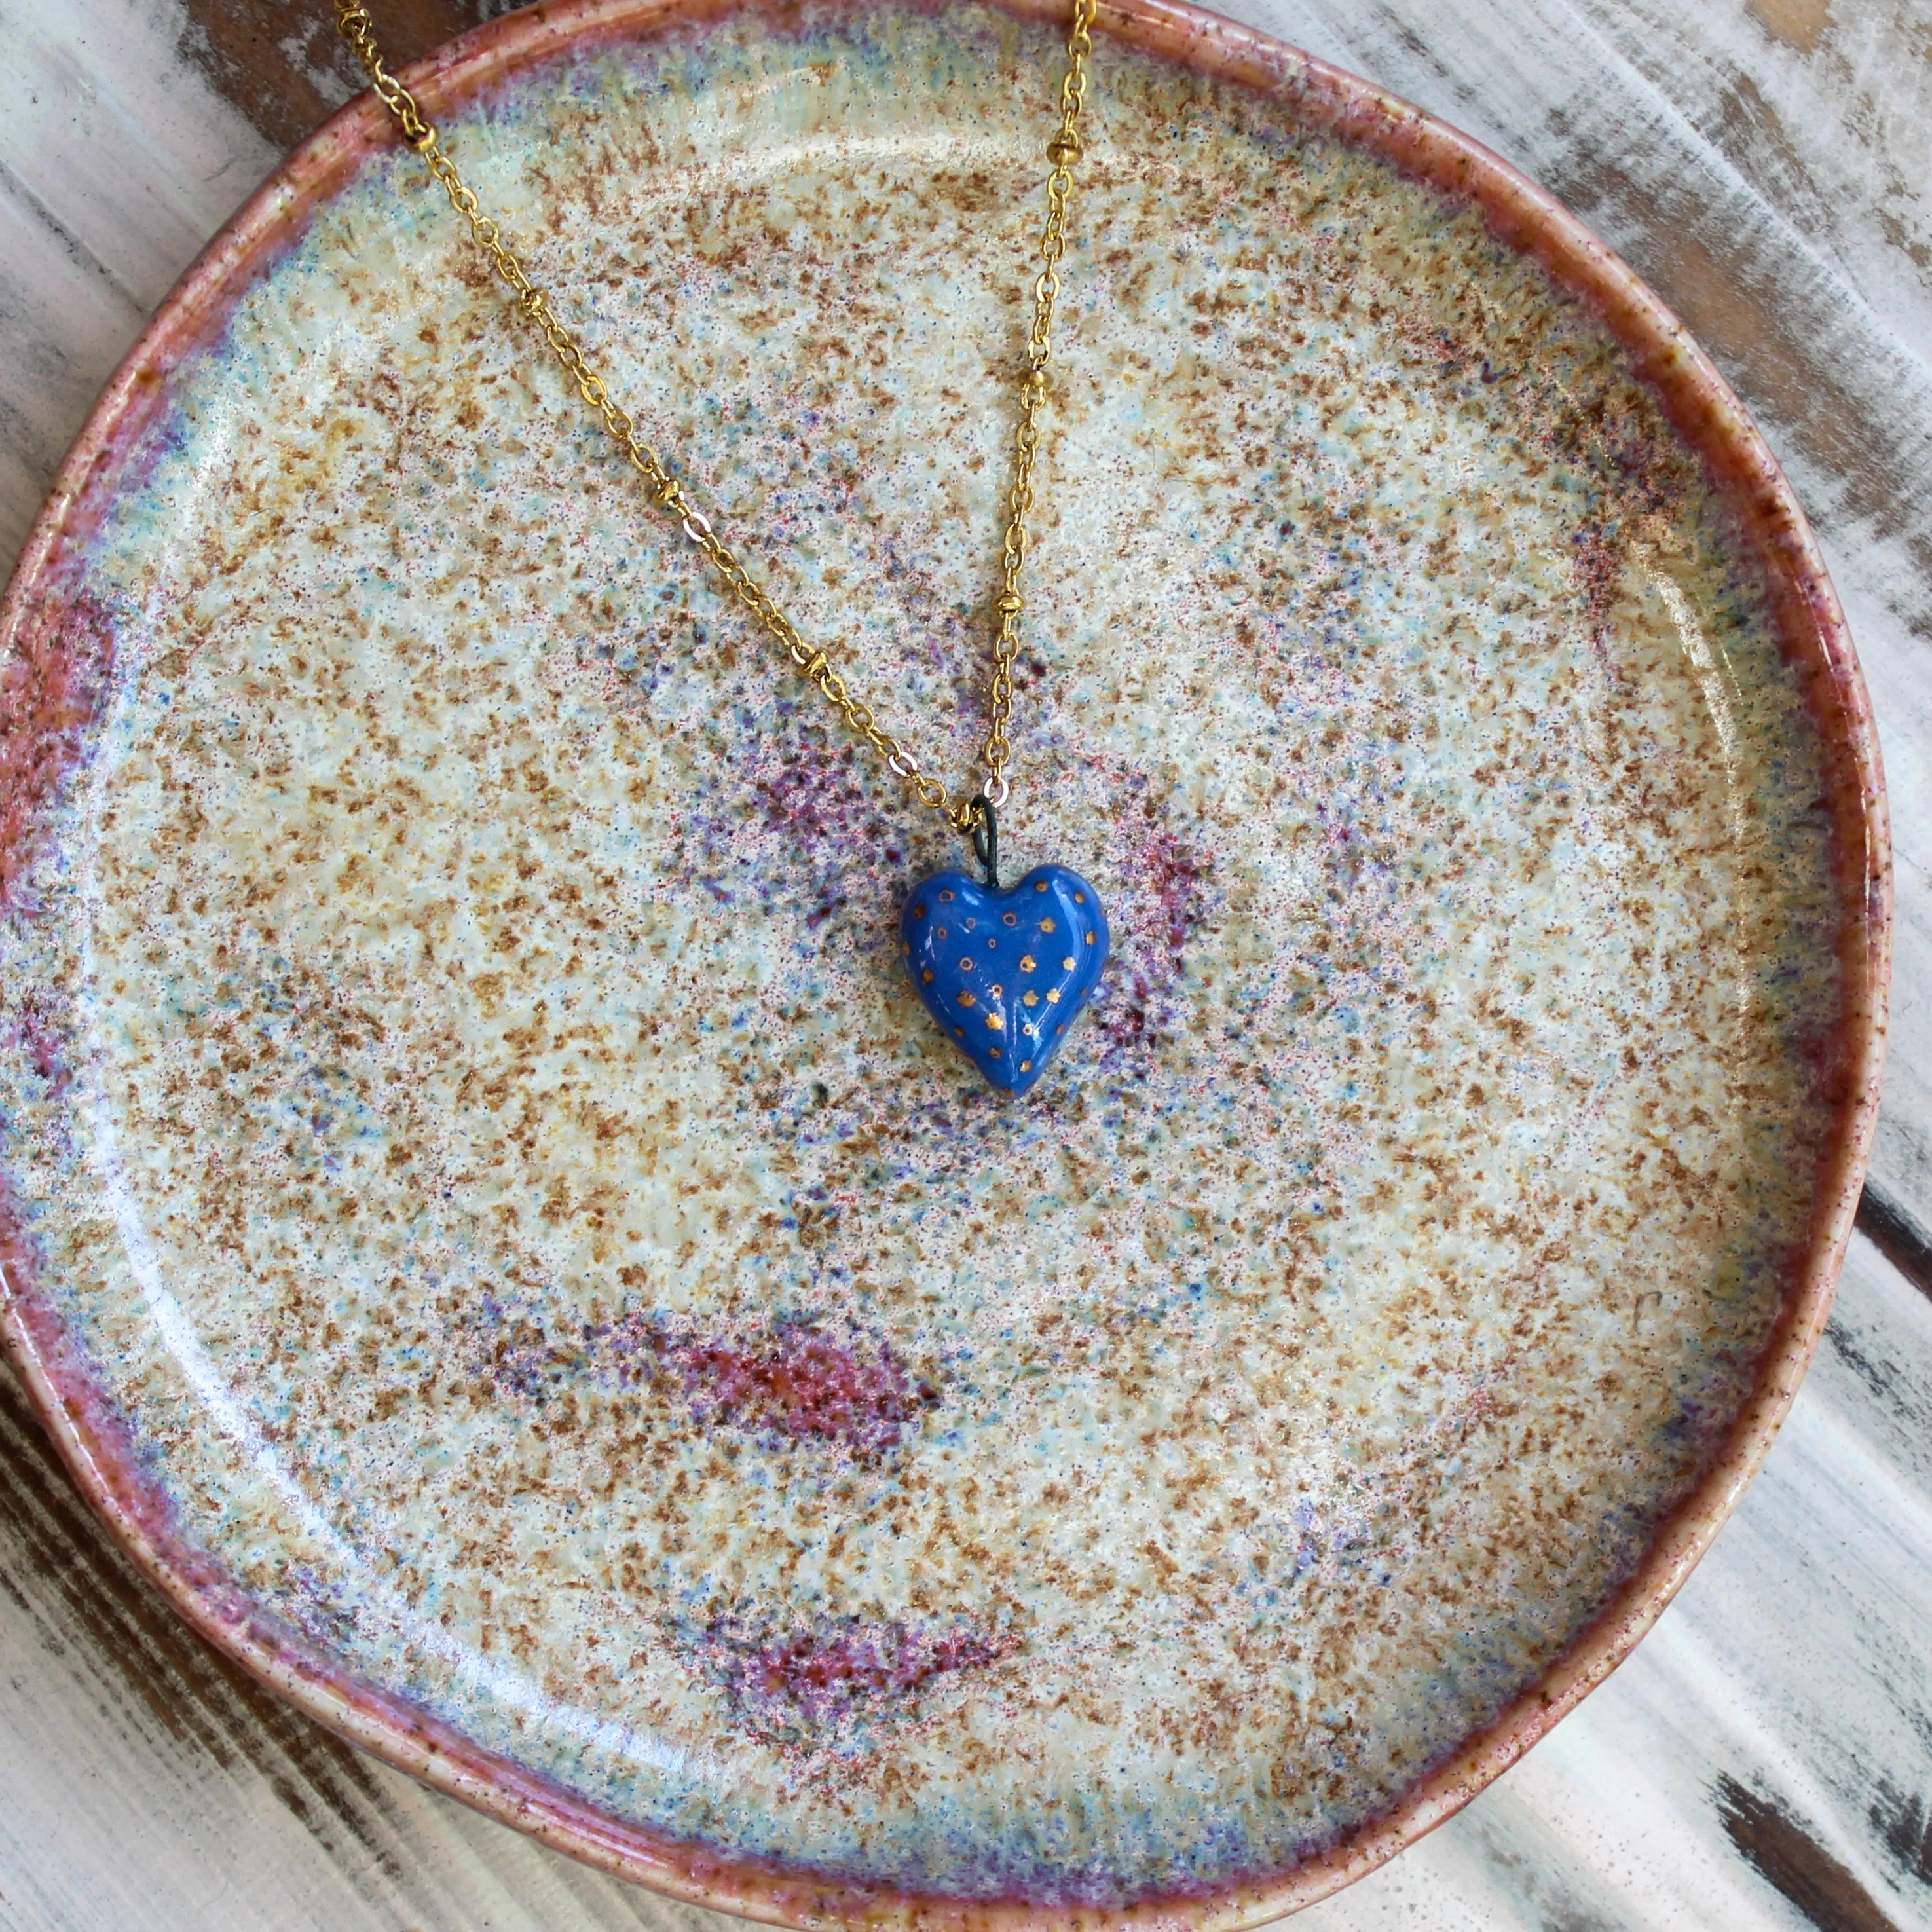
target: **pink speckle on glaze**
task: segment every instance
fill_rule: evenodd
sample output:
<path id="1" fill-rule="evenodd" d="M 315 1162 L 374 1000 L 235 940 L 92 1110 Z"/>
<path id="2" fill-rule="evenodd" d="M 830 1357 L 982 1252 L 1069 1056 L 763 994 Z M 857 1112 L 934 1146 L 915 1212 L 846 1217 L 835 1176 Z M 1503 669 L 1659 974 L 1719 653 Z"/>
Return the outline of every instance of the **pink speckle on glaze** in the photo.
<path id="1" fill-rule="evenodd" d="M 60 1036 L 51 1000 L 38 990 L 28 990 L 10 1012 L 0 1009 L 0 1041 L 22 1054 L 35 1077 L 48 1084 L 56 1099 L 64 1095 L 72 1076 L 64 1046 Z"/>
<path id="2" fill-rule="evenodd" d="M 796 1439 L 841 1444 L 859 1453 L 876 1453 L 894 1444 L 933 1393 L 914 1381 L 888 1346 L 881 1342 L 870 1348 L 839 1344 L 801 1324 L 785 1324 L 762 1345 L 748 1346 L 694 1337 L 668 1341 L 663 1357 L 675 1369 L 694 1407 L 705 1418 Z"/>
<path id="3" fill-rule="evenodd" d="M 541 1310 L 487 1298 L 456 1322 L 460 1351 L 502 1395 L 540 1406 L 574 1388 L 646 1391 L 671 1396 L 694 1440 L 714 1430 L 739 1430 L 770 1442 L 844 1451 L 864 1461 L 896 1448 L 940 1396 L 932 1381 L 914 1372 L 889 1342 L 854 1324 L 834 1335 L 806 1318 L 783 1318 L 746 1330 L 706 1330 L 640 1311 L 579 1330 L 545 1326 Z"/>
<path id="4" fill-rule="evenodd" d="M 1126 887 L 1118 902 L 1117 957 L 1109 988 L 1096 1008 L 1096 1023 L 1114 1053 L 1129 1052 L 1163 1030 L 1163 1009 L 1184 974 L 1189 942 L 1207 916 L 1212 860 L 1204 848 L 1162 821 L 1148 825 L 1129 839 L 1121 872 Z"/>
<path id="5" fill-rule="evenodd" d="M 843 1742 L 854 1723 L 910 1705 L 941 1679 L 1000 1660 L 1018 1648 L 1017 1639 L 963 1622 L 937 1627 L 898 1621 L 825 1622 L 766 1634 L 734 1616 L 710 1621 L 692 1646 L 709 1677 L 724 1690 L 736 1721 L 766 1742 L 794 1746 Z"/>
<path id="6" fill-rule="evenodd" d="M 32 834 L 80 751 L 82 733 L 92 721 L 115 660 L 115 635 L 109 611 L 100 598 L 85 592 L 39 620 L 20 626 L 10 654 L 0 664 L 0 910 L 18 906 L 35 846 Z"/>

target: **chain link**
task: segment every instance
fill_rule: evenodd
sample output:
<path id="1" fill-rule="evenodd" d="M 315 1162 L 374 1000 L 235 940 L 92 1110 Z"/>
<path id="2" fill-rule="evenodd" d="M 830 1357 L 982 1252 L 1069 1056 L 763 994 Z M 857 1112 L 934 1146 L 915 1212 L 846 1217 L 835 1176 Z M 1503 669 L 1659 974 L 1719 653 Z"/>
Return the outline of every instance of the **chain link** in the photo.
<path id="1" fill-rule="evenodd" d="M 574 334 L 560 320 L 447 154 L 414 94 L 386 68 L 368 8 L 358 0 L 336 0 L 338 30 L 368 74 L 371 88 L 396 120 L 404 142 L 419 154 L 528 320 L 534 324 L 584 403 L 597 415 L 622 454 L 743 607 L 784 651 L 795 668 L 839 712 L 845 723 L 927 806 L 941 812 L 957 830 L 968 830 L 980 820 L 980 796 L 952 800 L 942 784 L 923 772 L 901 740 L 879 727 L 872 710 L 850 691 L 824 650 L 812 646 L 721 538 L 608 390 Z M 1034 285 L 1034 320 L 1020 381 L 1020 412 L 1014 451 L 989 699 L 989 731 L 982 751 L 988 776 L 983 794 L 997 808 L 1006 802 L 1012 666 L 1019 648 L 1020 590 L 1042 408 L 1073 165 L 1082 152 L 1078 130 L 1097 0 L 1075 0 L 1058 130 L 1048 144 L 1047 217 L 1038 252 L 1044 266 Z"/>
<path id="2" fill-rule="evenodd" d="M 989 726 L 981 754 L 988 773 L 986 795 L 996 808 L 1004 806 L 1009 790 L 1004 770 L 1012 752 L 1008 732 L 1012 705 L 1012 668 L 1020 648 L 1020 620 L 1024 604 L 1020 585 L 1030 539 L 1025 519 L 1034 503 L 1034 476 L 1040 440 L 1039 417 L 1046 399 L 1053 319 L 1060 286 L 1058 268 L 1065 252 L 1066 212 L 1072 184 L 1072 167 L 1083 151 L 1078 128 L 1087 86 L 1086 64 L 1098 0 L 1076 0 L 1066 50 L 1068 66 L 1060 88 L 1060 125 L 1048 143 L 1047 215 L 1038 251 L 1043 266 L 1034 284 L 1034 321 L 1020 380 L 1020 413 L 1014 436 L 1012 476 L 1007 496 L 1008 522 L 1002 543 L 1003 586 L 995 606 L 999 625 L 994 637 L 988 708 Z"/>

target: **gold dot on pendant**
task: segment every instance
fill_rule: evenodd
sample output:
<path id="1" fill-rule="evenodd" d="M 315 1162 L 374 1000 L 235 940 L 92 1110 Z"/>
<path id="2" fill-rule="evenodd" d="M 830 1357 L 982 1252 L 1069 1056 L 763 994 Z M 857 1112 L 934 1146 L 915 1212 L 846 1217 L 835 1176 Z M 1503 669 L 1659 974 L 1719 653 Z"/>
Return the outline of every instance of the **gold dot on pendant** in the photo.
<path id="1" fill-rule="evenodd" d="M 956 1028 L 956 1037 L 962 1040 L 965 1037 L 963 1029 Z"/>
<path id="2" fill-rule="evenodd" d="M 995 1060 L 1001 1058 L 1000 1049 L 997 1046 L 993 1046 L 988 1048 L 988 1057 Z"/>
<path id="3" fill-rule="evenodd" d="M 1089 944 L 1096 944 L 1096 934 L 1090 931 L 1086 935 L 1086 942 Z"/>
<path id="4" fill-rule="evenodd" d="M 1021 970 L 1030 973 L 1036 970 L 1036 962 L 1030 954 L 1022 955 L 1018 964 Z"/>
<path id="5" fill-rule="evenodd" d="M 1064 959 L 1063 964 L 1064 970 L 1070 971 L 1076 969 L 1077 964 L 1076 959 L 1072 956 L 1069 956 Z"/>
<path id="6" fill-rule="evenodd" d="M 934 970 L 929 968 L 922 969 L 921 976 L 922 983 L 930 984 L 934 977 Z"/>
<path id="7" fill-rule="evenodd" d="M 914 916 L 922 919 L 926 916 L 927 908 L 922 902 L 914 904 Z"/>
<path id="8" fill-rule="evenodd" d="M 1036 892 L 1045 893 L 1048 889 L 1048 883 L 1043 880 L 1036 882 Z"/>
<path id="9" fill-rule="evenodd" d="M 1025 1060 L 1020 1063 L 1020 1071 L 1024 1072 L 1030 1070 L 1032 1064 L 1031 1060 Z"/>
<path id="10" fill-rule="evenodd" d="M 1010 911 L 1003 915 L 1003 924 L 1010 928 L 1017 925 L 1017 914 Z"/>
<path id="11" fill-rule="evenodd" d="M 958 1003 L 962 1008 L 972 1008 L 976 1004 L 975 996 L 969 992 L 962 992 L 958 997 Z"/>
<path id="12" fill-rule="evenodd" d="M 988 1010 L 985 1015 L 986 1022 L 989 1027 L 997 1030 L 1004 1030 L 1004 1018 L 999 1013 Z"/>
<path id="13" fill-rule="evenodd" d="M 959 970 L 969 971 L 973 969 L 973 959 L 969 956 L 962 956 L 959 962 Z"/>
<path id="14" fill-rule="evenodd" d="M 1054 922 L 1050 916 L 1041 921 L 1040 929 L 1042 933 L 1052 933 L 1056 928 Z"/>
<path id="15" fill-rule="evenodd" d="M 1023 1002 L 1028 1006 L 1030 1007 L 1038 1004 L 1038 995 L 1032 991 L 1028 991 L 1023 996 Z"/>
<path id="16" fill-rule="evenodd" d="M 986 996 L 990 998 L 997 998 L 1001 995 L 1003 989 L 1000 985 L 993 984 L 988 986 Z"/>
<path id="17" fill-rule="evenodd" d="M 950 890 L 941 891 L 938 896 L 942 902 L 950 902 L 952 901 L 955 896 Z"/>
<path id="18" fill-rule="evenodd" d="M 1058 1004 L 1060 998 L 1060 992 L 1056 988 L 1049 988 L 1046 997 L 1049 1004 Z"/>
<path id="19" fill-rule="evenodd" d="M 1074 896 L 1076 904 L 1084 904 L 1084 893 L 1076 892 Z"/>
<path id="20" fill-rule="evenodd" d="M 936 940 L 944 942 L 947 938 L 948 934 L 946 928 L 936 928 L 934 937 Z"/>

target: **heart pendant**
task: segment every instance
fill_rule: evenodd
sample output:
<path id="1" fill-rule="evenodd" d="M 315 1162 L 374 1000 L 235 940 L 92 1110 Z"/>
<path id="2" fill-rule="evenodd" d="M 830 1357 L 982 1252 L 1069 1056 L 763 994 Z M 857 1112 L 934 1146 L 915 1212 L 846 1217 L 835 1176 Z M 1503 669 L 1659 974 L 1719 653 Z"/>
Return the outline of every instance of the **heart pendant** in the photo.
<path id="1" fill-rule="evenodd" d="M 1096 892 L 1084 879 L 1064 867 L 1051 865 L 1035 868 L 1010 888 L 983 884 L 958 872 L 938 872 L 920 884 L 906 900 L 901 921 L 904 958 L 916 991 L 946 1034 L 996 1089 L 1022 1095 L 1036 1084 L 1095 988 L 1108 953 L 1110 934 Z"/>

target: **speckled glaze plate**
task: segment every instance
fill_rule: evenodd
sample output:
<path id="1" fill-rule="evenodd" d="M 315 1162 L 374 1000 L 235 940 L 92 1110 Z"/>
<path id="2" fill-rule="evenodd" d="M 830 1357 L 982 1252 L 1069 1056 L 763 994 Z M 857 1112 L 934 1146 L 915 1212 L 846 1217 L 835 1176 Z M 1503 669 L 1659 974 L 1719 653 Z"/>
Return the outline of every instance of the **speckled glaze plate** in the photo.
<path id="1" fill-rule="evenodd" d="M 1241 1925 L 1330 1892 L 1448 1815 L 1612 1670 L 1682 1581 L 1762 1456 L 1822 1324 L 1875 1104 L 1889 905 L 1878 757 L 1850 642 L 1801 514 L 1736 400 L 1648 292 L 1550 200 L 1462 136 L 1305 56 L 1187 9 L 1139 1 L 1103 11 L 1048 442 L 1007 863 L 1071 865 L 1106 896 L 1115 948 L 1090 1014 L 1025 1102 L 987 1090 L 922 1013 L 895 957 L 908 881 L 964 855 L 838 736 L 616 465 L 370 102 L 354 104 L 289 161 L 186 278 L 98 406 L 29 544 L 0 620 L 0 1206 L 10 1346 L 86 1492 L 165 1592 L 210 1638 L 346 1736 L 559 1846 L 685 1897 L 792 1924 Z M 1060 23 L 1034 6 L 724 8 L 608 0 L 517 15 L 445 50 L 416 75 L 455 152 L 704 505 L 938 769 L 970 768 L 1025 278 Z"/>

